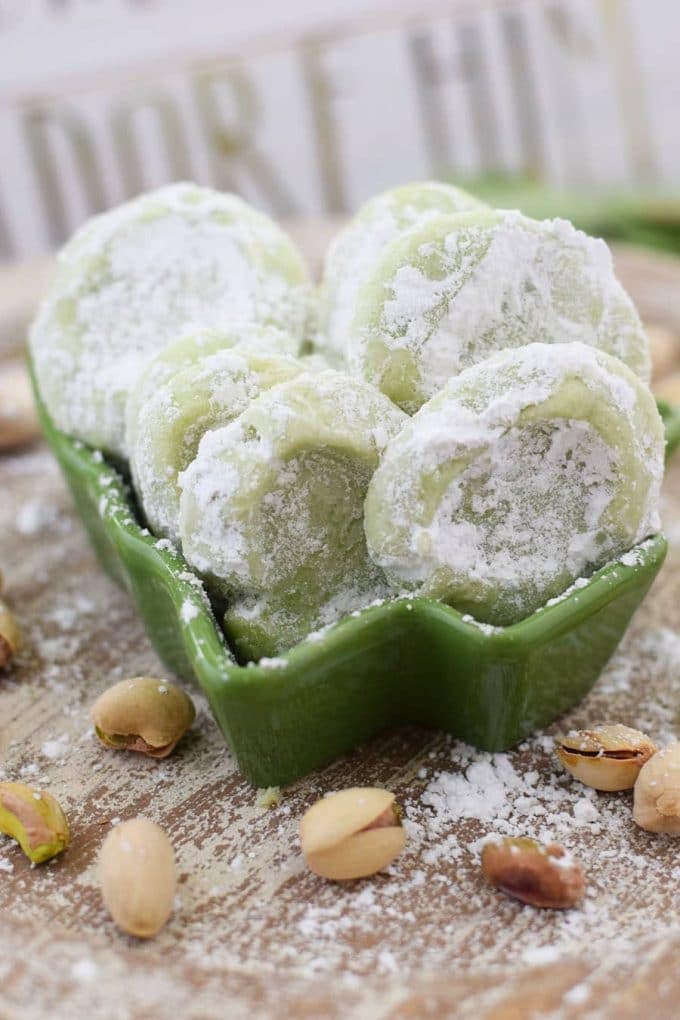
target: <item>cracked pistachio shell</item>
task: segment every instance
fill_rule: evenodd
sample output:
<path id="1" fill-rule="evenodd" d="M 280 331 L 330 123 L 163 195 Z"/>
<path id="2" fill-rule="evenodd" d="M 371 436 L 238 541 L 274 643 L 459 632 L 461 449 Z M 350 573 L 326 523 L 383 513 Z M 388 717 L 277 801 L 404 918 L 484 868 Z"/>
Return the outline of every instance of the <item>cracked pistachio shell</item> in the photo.
<path id="1" fill-rule="evenodd" d="M 648 831 L 676 835 L 680 835 L 680 742 L 654 754 L 641 769 L 634 788 L 633 818 L 637 825 Z"/>
<path id="2" fill-rule="evenodd" d="M 303 854 L 310 869 L 322 877 L 333 880 L 348 880 L 372 875 L 386 867 L 401 851 L 405 845 L 406 835 L 400 821 L 400 813 L 392 793 L 379 788 L 350 788 L 321 799 L 306 812 L 301 821 L 300 835 Z"/>
<path id="3" fill-rule="evenodd" d="M 564 909 L 573 906 L 582 899 L 585 891 L 585 877 L 581 865 L 567 854 L 565 850 L 557 844 L 544 845 L 532 839 L 523 837 L 507 837 L 485 844 L 481 856 L 482 871 L 488 882 L 506 894 L 525 903 L 539 908 Z"/>
<path id="4" fill-rule="evenodd" d="M 168 756 L 195 719 L 195 709 L 192 701 L 182 689 L 166 681 L 149 677 L 139 677 L 121 681 L 104 692 L 93 705 L 91 713 L 97 734 L 104 744 L 112 748 L 136 751 L 159 758 Z"/>
<path id="5" fill-rule="evenodd" d="M 122 931 L 140 938 L 151 938 L 165 925 L 173 910 L 176 885 L 176 868 L 173 848 L 164 830 L 148 818 L 139 817 L 121 823 L 110 831 L 102 846 L 99 862 L 99 874 L 104 902 L 115 922 Z"/>
<path id="6" fill-rule="evenodd" d="M 61 807 L 54 797 L 43 791 L 39 791 L 21 783 L 0 782 L 0 832 L 16 840 L 27 857 L 34 863 L 42 863 L 61 853 L 69 844 L 70 837 L 68 823 Z"/>
<path id="7" fill-rule="evenodd" d="M 21 643 L 21 637 L 19 628 L 14 616 L 5 603 L 0 600 L 0 669 L 9 664 L 19 648 Z"/>
<path id="8" fill-rule="evenodd" d="M 561 763 L 573 776 L 586 785 L 598 790 L 612 792 L 631 789 L 635 783 L 642 767 L 657 752 L 657 747 L 645 733 L 620 724 L 602 724 L 589 729 L 573 731 L 558 739 L 557 755 Z"/>

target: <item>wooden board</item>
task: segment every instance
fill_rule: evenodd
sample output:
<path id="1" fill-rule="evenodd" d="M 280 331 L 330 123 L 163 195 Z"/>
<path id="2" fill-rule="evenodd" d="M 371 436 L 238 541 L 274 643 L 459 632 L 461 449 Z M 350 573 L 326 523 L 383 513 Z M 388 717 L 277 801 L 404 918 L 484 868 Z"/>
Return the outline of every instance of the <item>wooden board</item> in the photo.
<path id="1" fill-rule="evenodd" d="M 73 845 L 58 862 L 32 869 L 11 842 L 0 837 L 0 1018 L 83 1017 L 99 1020 L 157 1017 L 471 1018 L 576 1017 L 677 1017 L 680 931 L 675 917 L 680 885 L 677 841 L 641 833 L 630 821 L 630 796 L 596 794 L 569 780 L 554 762 L 549 733 L 504 756 L 479 756 L 436 734 L 415 730 L 388 734 L 328 769 L 286 790 L 279 808 L 259 809 L 255 792 L 241 780 L 200 695 L 198 723 L 170 760 L 160 762 L 102 750 L 91 733 L 87 709 L 98 693 L 117 678 L 145 673 L 163 675 L 126 596 L 101 575 L 49 452 L 40 446 L 0 460 L 0 561 L 9 598 L 25 631 L 25 647 L 12 670 L 0 676 L 0 776 L 48 787 L 63 802 L 73 827 Z M 640 726 L 664 742 L 679 733 L 680 696 L 680 459 L 669 469 L 663 510 L 671 544 L 669 559 L 617 656 L 590 697 L 555 729 L 606 718 Z M 383 784 L 395 789 L 406 810 L 409 848 L 386 875 L 340 888 L 307 873 L 298 854 L 297 823 L 304 808 L 326 790 L 359 784 Z M 102 906 L 96 879 L 97 850 L 113 821 L 144 812 L 164 825 L 175 844 L 181 877 L 174 916 L 156 941 L 143 944 L 118 934 Z M 579 855 L 588 873 L 588 894 L 582 908 L 562 913 L 540 912 L 515 904 L 483 885 L 478 868 L 478 840 L 492 830 L 554 836 Z M 642 280 L 653 281 L 657 321 L 680 322 L 680 268 L 634 253 L 624 275 L 644 307 Z"/>

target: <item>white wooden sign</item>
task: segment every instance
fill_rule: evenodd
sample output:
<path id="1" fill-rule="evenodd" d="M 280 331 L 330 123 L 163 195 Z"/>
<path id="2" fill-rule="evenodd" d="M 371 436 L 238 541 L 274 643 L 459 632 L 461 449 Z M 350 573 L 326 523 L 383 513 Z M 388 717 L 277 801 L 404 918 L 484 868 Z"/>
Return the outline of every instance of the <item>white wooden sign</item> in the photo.
<path id="1" fill-rule="evenodd" d="M 674 173 L 675 156 L 663 163 L 655 146 L 660 130 L 644 110 L 645 65 L 636 52 L 639 12 L 623 0 L 487 0 L 419 4 L 352 0 L 235 3 L 195 0 L 0 0 L 0 257 L 26 256 L 58 245 L 87 215 L 168 180 L 188 178 L 238 192 L 277 216 L 346 212 L 376 191 L 400 181 L 433 175 L 465 180 L 481 173 L 524 173 L 559 184 L 608 184 L 659 180 Z M 663 0 L 647 0 L 644 10 L 665 9 Z"/>

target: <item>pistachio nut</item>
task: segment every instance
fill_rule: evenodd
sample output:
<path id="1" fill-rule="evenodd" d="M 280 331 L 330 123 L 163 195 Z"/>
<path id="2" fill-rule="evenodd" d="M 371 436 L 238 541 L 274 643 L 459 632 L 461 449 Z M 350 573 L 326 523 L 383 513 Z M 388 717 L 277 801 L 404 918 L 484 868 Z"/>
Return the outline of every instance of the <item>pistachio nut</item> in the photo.
<path id="1" fill-rule="evenodd" d="M 195 719 L 195 710 L 192 700 L 181 688 L 166 681 L 148 677 L 139 677 L 121 681 L 104 692 L 95 703 L 91 711 L 97 735 L 107 747 L 140 752 L 152 757 L 161 758 L 168 756 Z"/>
<path id="2" fill-rule="evenodd" d="M 350 788 L 321 799 L 308 809 L 301 821 L 300 834 L 303 854 L 310 869 L 322 877 L 333 880 L 350 880 L 371 875 L 385 868 L 402 850 L 406 841 L 406 835 L 401 823 L 401 813 L 391 792 L 377 788 Z"/>
<path id="3" fill-rule="evenodd" d="M 561 763 L 573 776 L 586 785 L 598 790 L 611 792 L 632 789 L 642 767 L 657 752 L 657 747 L 645 733 L 620 724 L 601 724 L 589 729 L 573 731 L 557 739 L 557 755 Z"/>
<path id="4" fill-rule="evenodd" d="M 17 448 L 35 440 L 39 434 L 39 425 L 28 374 L 25 367 L 20 363 L 5 366 L 0 373 L 0 451 Z"/>
<path id="5" fill-rule="evenodd" d="M 633 819 L 641 828 L 653 832 L 680 835 L 680 743 L 676 743 L 656 754 L 647 761 L 640 771 L 634 789 Z"/>
<path id="6" fill-rule="evenodd" d="M 138 817 L 114 826 L 105 839 L 99 858 L 99 874 L 104 902 L 115 922 L 122 931 L 140 938 L 152 938 L 164 925 L 172 913 L 176 886 L 176 871 L 174 851 L 164 830 L 148 818 Z"/>
<path id="7" fill-rule="evenodd" d="M 21 640 L 20 630 L 14 616 L 5 603 L 0 600 L 0 669 L 5 667 L 10 663 L 20 646 Z"/>
<path id="8" fill-rule="evenodd" d="M 27 857 L 34 863 L 42 863 L 61 853 L 68 846 L 70 837 L 68 824 L 63 811 L 56 799 L 46 792 L 37 790 L 21 783 L 7 782 L 0 782 L 0 832 L 16 840 Z"/>
<path id="9" fill-rule="evenodd" d="M 530 905 L 543 908 L 560 909 L 571 907 L 581 900 L 585 891 L 585 879 L 582 866 L 557 844 L 544 845 L 532 839 L 521 837 L 506 837 L 486 844 L 482 849 L 481 860 L 483 873 L 488 882 L 508 895 Z"/>

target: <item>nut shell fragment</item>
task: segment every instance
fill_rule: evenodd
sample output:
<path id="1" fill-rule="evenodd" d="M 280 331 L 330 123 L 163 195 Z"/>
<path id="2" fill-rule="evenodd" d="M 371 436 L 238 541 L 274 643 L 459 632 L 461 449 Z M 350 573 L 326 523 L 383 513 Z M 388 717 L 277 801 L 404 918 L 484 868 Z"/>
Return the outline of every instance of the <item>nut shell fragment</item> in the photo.
<path id="1" fill-rule="evenodd" d="M 0 670 L 8 665 L 11 661 L 21 645 L 21 636 L 19 627 L 14 616 L 5 603 L 0 600 Z"/>
<path id="2" fill-rule="evenodd" d="M 176 868 L 173 848 L 163 829 L 149 819 L 140 817 L 119 824 L 109 832 L 100 852 L 99 872 L 104 902 L 118 927 L 125 932 L 141 938 L 151 938 L 163 927 L 172 913 L 176 886 Z"/>
<path id="3" fill-rule="evenodd" d="M 634 785 L 642 767 L 657 752 L 657 747 L 645 733 L 620 724 L 602 724 L 589 729 L 573 731 L 558 739 L 557 755 L 561 763 L 573 776 L 586 785 L 598 790 L 612 792 L 631 789 Z"/>
<path id="4" fill-rule="evenodd" d="M 641 769 L 634 788 L 633 818 L 637 825 L 648 831 L 676 835 L 680 835 L 680 744 L 674 744 L 654 755 Z"/>
<path id="5" fill-rule="evenodd" d="M 39 791 L 22 783 L 0 782 L 0 832 L 16 840 L 27 857 L 34 863 L 42 863 L 61 853 L 69 845 L 70 835 L 67 820 L 61 807 L 55 798 L 45 791 Z"/>
<path id="6" fill-rule="evenodd" d="M 303 817 L 300 828 L 301 844 L 306 861 L 311 870 L 322 877 L 333 880 L 348 880 L 372 875 L 386 867 L 402 850 L 406 841 L 406 835 L 400 820 L 400 813 L 392 793 L 379 788 L 351 788 L 322 799 L 312 806 Z"/>
<path id="7" fill-rule="evenodd" d="M 98 737 L 106 746 L 118 749 L 137 751 L 152 757 L 161 758 L 168 756 L 195 719 L 195 710 L 192 700 L 181 688 L 166 681 L 148 677 L 138 677 L 121 681 L 110 688 L 101 695 L 92 707 L 91 714 Z"/>
<path id="8" fill-rule="evenodd" d="M 556 844 L 543 845 L 532 839 L 508 837 L 486 844 L 483 848 L 481 858 L 483 875 L 490 883 L 508 895 L 532 906 L 553 909 L 563 909 L 573 906 L 581 900 L 585 892 L 585 877 L 581 865 Z"/>

